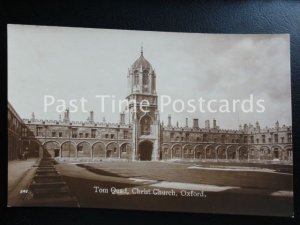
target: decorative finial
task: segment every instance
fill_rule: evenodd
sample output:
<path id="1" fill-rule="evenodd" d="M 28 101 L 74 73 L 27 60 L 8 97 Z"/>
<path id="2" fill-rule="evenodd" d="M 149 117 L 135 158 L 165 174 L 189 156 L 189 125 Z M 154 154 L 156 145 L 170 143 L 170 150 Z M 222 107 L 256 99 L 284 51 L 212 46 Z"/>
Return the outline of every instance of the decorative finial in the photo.
<path id="1" fill-rule="evenodd" d="M 143 41 L 141 44 L 141 55 L 143 55 Z"/>

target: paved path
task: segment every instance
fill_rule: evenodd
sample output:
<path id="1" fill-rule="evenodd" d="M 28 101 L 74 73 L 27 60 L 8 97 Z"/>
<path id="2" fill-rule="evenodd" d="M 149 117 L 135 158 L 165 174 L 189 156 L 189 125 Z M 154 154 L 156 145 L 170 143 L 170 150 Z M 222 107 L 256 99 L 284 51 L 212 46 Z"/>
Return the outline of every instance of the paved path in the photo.
<path id="1" fill-rule="evenodd" d="M 35 173 L 36 168 L 34 167 L 33 167 L 37 160 L 38 159 L 29 158 L 31 159 L 23 160 L 19 160 L 9 161 L 8 164 L 8 206 L 20 206 L 24 199 L 29 186 Z"/>

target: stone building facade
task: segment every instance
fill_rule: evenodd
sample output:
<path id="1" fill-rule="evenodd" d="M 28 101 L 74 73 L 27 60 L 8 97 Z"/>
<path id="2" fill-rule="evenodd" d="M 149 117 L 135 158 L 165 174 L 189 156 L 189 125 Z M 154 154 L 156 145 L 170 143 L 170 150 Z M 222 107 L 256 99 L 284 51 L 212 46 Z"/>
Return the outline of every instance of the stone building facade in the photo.
<path id="1" fill-rule="evenodd" d="M 16 159 L 19 158 L 23 151 L 22 148 L 22 133 L 23 121 L 14 109 L 10 103 L 8 103 L 8 125 L 7 123 L 8 129 L 8 160 Z"/>
<path id="2" fill-rule="evenodd" d="M 169 115 L 167 126 L 160 122 L 159 113 L 157 105 L 156 80 L 156 73 L 151 64 L 144 57 L 142 50 L 140 57 L 133 63 L 128 72 L 128 94 L 126 98 L 129 102 L 133 99 L 136 104 L 129 104 L 127 116 L 121 112 L 119 123 L 94 122 L 94 111 L 90 112 L 89 120 L 82 122 L 75 122 L 70 120 L 70 112 L 66 109 L 63 119 L 53 121 L 43 120 L 37 120 L 33 114 L 31 119 L 25 119 L 21 120 L 10 104 L 8 104 L 9 114 L 9 154 L 11 159 L 21 151 L 28 151 L 30 156 L 41 156 L 46 154 L 58 158 L 86 159 L 99 160 L 109 159 L 130 160 L 169 160 L 178 159 L 195 160 L 254 161 L 271 160 L 292 161 L 292 126 L 280 126 L 278 120 L 272 128 L 261 128 L 257 121 L 255 125 L 247 124 L 236 130 L 222 130 L 217 125 L 217 121 L 213 119 L 211 127 L 209 120 L 205 121 L 205 127 L 200 128 L 198 119 L 193 119 L 191 127 L 187 117 L 185 127 L 172 126 L 171 115 Z M 145 99 L 151 104 L 147 106 L 147 112 L 143 112 L 139 107 Z M 19 125 L 12 126 L 12 120 L 10 115 L 14 115 L 15 119 Z M 129 120 L 125 122 L 125 115 Z"/>

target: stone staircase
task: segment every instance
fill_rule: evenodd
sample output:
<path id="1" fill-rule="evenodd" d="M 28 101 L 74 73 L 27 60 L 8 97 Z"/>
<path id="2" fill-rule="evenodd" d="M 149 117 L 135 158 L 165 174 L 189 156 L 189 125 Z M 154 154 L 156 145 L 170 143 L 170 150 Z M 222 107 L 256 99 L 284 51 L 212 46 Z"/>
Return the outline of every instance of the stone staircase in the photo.
<path id="1" fill-rule="evenodd" d="M 57 172 L 54 164 L 56 163 L 54 159 L 50 157 L 45 157 L 40 159 L 37 165 L 37 169 L 35 175 L 29 188 L 29 192 L 24 202 L 23 206 L 42 206 L 65 207 L 80 207 L 77 198 L 72 195 L 68 186 L 64 181 L 61 175 Z"/>

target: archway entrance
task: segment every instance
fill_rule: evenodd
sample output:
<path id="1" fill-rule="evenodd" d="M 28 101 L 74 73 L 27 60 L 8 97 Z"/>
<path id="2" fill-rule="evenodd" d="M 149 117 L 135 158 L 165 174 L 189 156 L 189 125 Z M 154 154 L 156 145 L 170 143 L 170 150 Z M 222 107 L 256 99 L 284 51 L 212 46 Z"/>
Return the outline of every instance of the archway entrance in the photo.
<path id="1" fill-rule="evenodd" d="M 144 141 L 139 144 L 139 159 L 142 161 L 151 161 L 152 156 L 153 146 L 152 142 L 148 141 Z"/>

